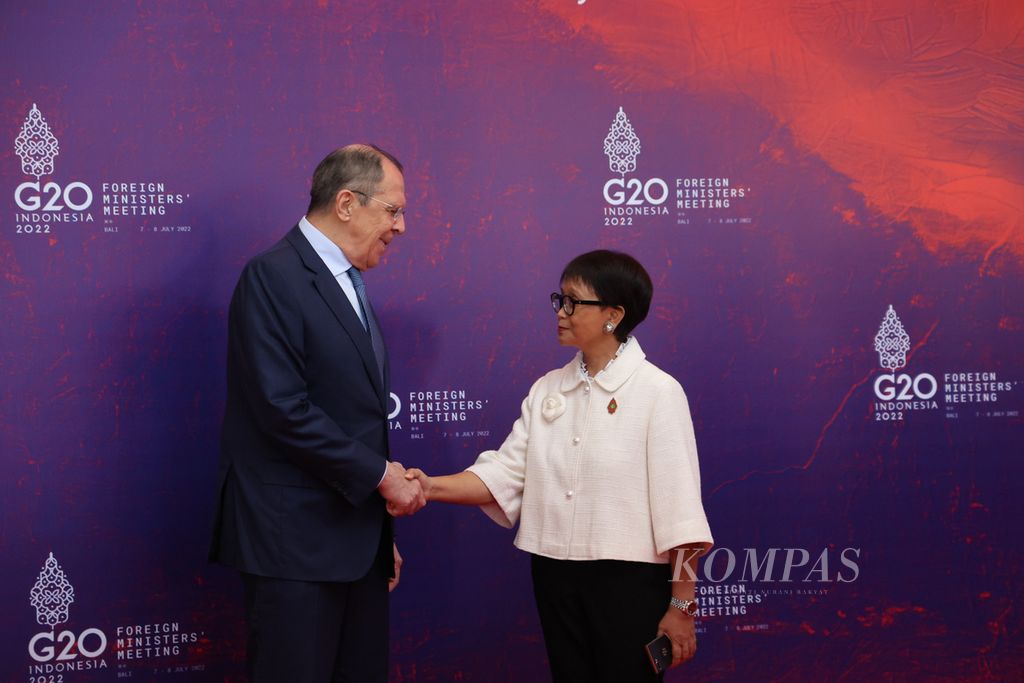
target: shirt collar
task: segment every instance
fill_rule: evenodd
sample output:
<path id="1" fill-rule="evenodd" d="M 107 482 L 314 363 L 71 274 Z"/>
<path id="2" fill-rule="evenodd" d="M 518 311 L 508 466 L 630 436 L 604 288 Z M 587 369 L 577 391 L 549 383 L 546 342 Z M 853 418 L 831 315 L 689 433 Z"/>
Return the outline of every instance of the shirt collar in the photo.
<path id="1" fill-rule="evenodd" d="M 645 360 L 646 356 L 635 337 L 630 337 L 615 360 L 601 372 L 592 381 L 606 391 L 611 392 L 617 391 L 635 372 Z M 579 370 L 582 352 L 577 352 L 576 356 L 561 370 L 562 375 L 560 385 L 560 391 L 566 393 L 585 381 Z"/>
<path id="2" fill-rule="evenodd" d="M 299 221 L 299 229 L 335 278 L 349 270 L 352 265 L 340 248 L 309 221 L 305 215 Z"/>

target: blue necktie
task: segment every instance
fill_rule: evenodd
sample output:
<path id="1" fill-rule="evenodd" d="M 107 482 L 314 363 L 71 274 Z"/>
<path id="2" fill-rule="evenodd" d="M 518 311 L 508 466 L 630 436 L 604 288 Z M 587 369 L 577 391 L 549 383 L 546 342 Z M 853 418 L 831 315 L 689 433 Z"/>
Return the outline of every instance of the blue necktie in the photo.
<path id="1" fill-rule="evenodd" d="M 365 283 L 359 269 L 352 267 L 347 271 L 354 286 L 363 315 L 363 324 L 370 336 L 373 350 L 380 374 L 382 385 L 384 382 L 384 366 L 385 352 L 380 329 L 372 308 L 369 303 L 366 294 Z"/>

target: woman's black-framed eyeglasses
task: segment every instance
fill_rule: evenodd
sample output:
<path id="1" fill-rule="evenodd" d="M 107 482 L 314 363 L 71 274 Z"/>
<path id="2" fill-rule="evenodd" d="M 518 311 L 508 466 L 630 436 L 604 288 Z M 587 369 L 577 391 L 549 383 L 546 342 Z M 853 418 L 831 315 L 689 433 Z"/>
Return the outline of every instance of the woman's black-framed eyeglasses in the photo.
<path id="1" fill-rule="evenodd" d="M 567 316 L 573 315 L 576 306 L 581 304 L 588 305 L 592 305 L 607 306 L 605 302 L 597 300 L 579 300 L 565 294 L 556 293 L 552 293 L 550 297 L 552 308 L 556 313 L 560 310 L 564 310 Z"/>

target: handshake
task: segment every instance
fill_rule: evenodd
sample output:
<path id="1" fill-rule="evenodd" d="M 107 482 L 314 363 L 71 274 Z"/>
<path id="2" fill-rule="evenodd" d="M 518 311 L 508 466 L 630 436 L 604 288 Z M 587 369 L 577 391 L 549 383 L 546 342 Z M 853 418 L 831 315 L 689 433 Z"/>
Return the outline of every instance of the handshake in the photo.
<path id="1" fill-rule="evenodd" d="M 383 479 L 378 487 L 378 491 L 385 500 L 388 513 L 396 517 L 414 514 L 424 507 L 430 498 L 431 483 L 430 478 L 422 470 L 415 468 L 407 470 L 404 466 L 397 462 L 389 462 Z"/>

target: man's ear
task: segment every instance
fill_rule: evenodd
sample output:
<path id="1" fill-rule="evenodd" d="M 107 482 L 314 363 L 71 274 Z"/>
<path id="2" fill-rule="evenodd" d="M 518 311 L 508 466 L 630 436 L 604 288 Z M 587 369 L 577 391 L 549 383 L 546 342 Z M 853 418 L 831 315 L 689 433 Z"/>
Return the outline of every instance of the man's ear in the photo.
<path id="1" fill-rule="evenodd" d="M 334 204 L 334 212 L 336 217 L 342 221 L 348 221 L 351 217 L 352 204 L 355 198 L 353 193 L 347 189 L 342 189 L 335 195 Z"/>

